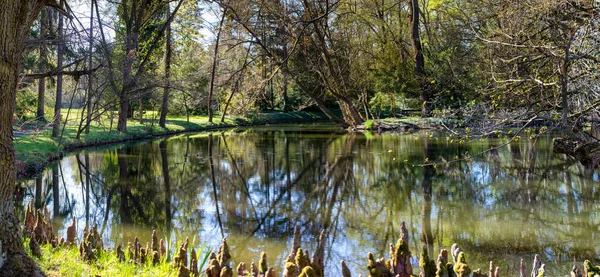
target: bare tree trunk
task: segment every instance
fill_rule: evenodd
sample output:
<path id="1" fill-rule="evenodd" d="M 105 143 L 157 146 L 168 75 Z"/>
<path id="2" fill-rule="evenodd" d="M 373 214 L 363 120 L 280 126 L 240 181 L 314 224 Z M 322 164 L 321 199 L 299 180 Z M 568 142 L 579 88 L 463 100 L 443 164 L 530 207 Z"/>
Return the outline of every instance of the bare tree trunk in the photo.
<path id="1" fill-rule="evenodd" d="M 362 118 L 355 107 L 353 106 L 352 102 L 348 97 L 344 96 L 343 96 L 336 97 L 342 111 L 343 117 L 345 122 L 352 126 L 354 126 L 362 124 L 364 120 Z"/>
<path id="2" fill-rule="evenodd" d="M 214 91 L 214 87 L 216 71 L 218 60 L 218 52 L 220 37 L 222 29 L 225 19 L 226 9 L 224 9 L 222 15 L 218 28 L 217 33 L 214 51 L 213 61 L 211 73 L 211 79 L 209 92 L 208 99 L 208 108 L 209 122 L 212 123 L 213 114 L 212 105 L 212 100 Z"/>
<path id="3" fill-rule="evenodd" d="M 127 133 L 127 121 L 129 113 L 129 106 L 130 94 L 134 86 L 134 81 L 131 73 L 132 69 L 133 61 L 135 57 L 135 45 L 129 37 L 127 40 L 126 53 L 125 61 L 123 65 L 122 72 L 124 82 L 119 98 L 119 106 L 117 128 L 118 132 Z"/>
<path id="4" fill-rule="evenodd" d="M 243 72 L 239 73 L 242 75 L 238 80 L 236 80 L 233 87 L 229 97 L 228 98 L 223 109 L 221 116 L 220 122 L 223 123 L 225 119 L 225 117 L 231 101 L 234 95 L 239 89 L 239 85 L 241 81 L 243 78 Z"/>
<path id="5" fill-rule="evenodd" d="M 411 0 L 411 14 L 410 18 L 411 22 L 411 40 L 414 58 L 415 60 L 415 73 L 419 81 L 420 96 L 422 103 L 422 117 L 425 117 L 429 115 L 429 97 L 428 92 L 425 86 L 424 77 L 425 79 L 424 61 L 424 57 L 422 51 L 422 47 L 420 39 L 419 26 L 420 13 L 419 4 L 418 0 Z"/>
<path id="6" fill-rule="evenodd" d="M 37 16 L 48 1 L 34 0 L 29 1 L 11 0 L 9 1 L 0 1 L 0 54 L 0 104 L 0 231 L 0 241 L 2 245 L 0 252 L 0 277 L 9 276 L 37 276 L 41 274 L 33 261 L 24 251 L 21 230 L 18 219 L 14 212 L 14 204 L 13 200 L 16 181 L 15 152 L 14 153 L 12 123 L 15 106 L 20 63 L 24 40 L 26 35 Z"/>
<path id="7" fill-rule="evenodd" d="M 569 59 L 570 53 L 571 41 L 570 39 L 565 47 L 564 52 L 564 57 L 560 69 L 560 81 L 561 95 L 562 121 L 563 127 L 567 126 L 568 110 L 568 84 L 569 80 L 568 71 Z"/>
<path id="8" fill-rule="evenodd" d="M 38 103 L 36 115 L 36 119 L 43 122 L 45 121 L 45 87 L 46 85 L 44 76 L 39 79 L 38 88 Z M 47 56 L 46 45 L 42 42 L 39 47 L 39 54 L 38 69 L 40 73 L 46 72 Z M 47 16 L 48 10 L 42 10 L 40 18 L 40 39 L 44 40 L 47 36 L 48 32 Z"/>
<path id="9" fill-rule="evenodd" d="M 286 112 L 290 111 L 291 107 L 290 109 L 288 94 L 288 75 L 285 73 L 283 73 L 283 102 L 284 100 L 283 110 Z"/>
<path id="10" fill-rule="evenodd" d="M 62 101 L 63 79 L 63 75 L 59 73 L 57 76 L 56 93 L 56 100 L 54 109 L 53 126 L 52 137 L 58 137 L 60 132 L 61 111 Z M 64 41 L 64 19 L 63 15 L 59 13 L 58 34 L 57 59 L 57 67 L 62 69 L 63 65 Z M 61 8 L 64 1 L 61 0 Z"/>
<path id="11" fill-rule="evenodd" d="M 286 112 L 290 110 L 289 100 L 288 95 L 288 74 L 286 70 L 284 70 L 283 72 L 282 70 L 283 80 L 283 102 L 284 100 L 283 110 Z M 284 55 L 286 58 L 288 55 L 288 49 L 286 44 L 285 43 L 283 47 Z M 283 65 L 283 67 L 287 68 L 288 64 L 288 60 L 286 59 L 285 59 Z"/>
<path id="12" fill-rule="evenodd" d="M 172 38 L 171 25 L 168 21 L 166 32 L 166 38 L 165 61 L 165 87 L 163 93 L 160 118 L 159 121 L 159 126 L 165 129 L 166 122 L 166 118 L 168 110 L 168 105 L 170 85 L 170 77 L 171 71 L 170 73 L 172 50 Z"/>
<path id="13" fill-rule="evenodd" d="M 143 104 L 143 100 L 141 96 L 141 94 L 138 99 L 138 106 L 139 120 L 140 124 L 143 124 L 143 115 L 144 109 Z"/>
<path id="14" fill-rule="evenodd" d="M 87 112 L 86 123 L 85 134 L 89 133 L 92 115 L 92 92 L 93 74 L 92 70 L 93 66 L 92 62 L 93 48 L 93 43 L 94 9 L 94 5 L 91 5 L 90 14 L 90 28 L 89 35 L 90 35 L 88 59 L 88 68 L 89 72 L 88 78 L 87 101 Z"/>

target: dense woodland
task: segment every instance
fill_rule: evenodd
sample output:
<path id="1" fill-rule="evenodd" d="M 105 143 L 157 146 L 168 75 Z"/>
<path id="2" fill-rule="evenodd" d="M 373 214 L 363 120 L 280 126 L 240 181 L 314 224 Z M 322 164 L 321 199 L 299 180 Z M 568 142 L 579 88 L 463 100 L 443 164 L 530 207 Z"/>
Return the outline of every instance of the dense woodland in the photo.
<path id="1" fill-rule="evenodd" d="M 127 132 L 127 119 L 138 118 L 147 111 L 157 111 L 163 124 L 167 114 L 196 114 L 246 116 L 250 113 L 273 109 L 288 110 L 319 109 L 341 126 L 354 126 L 373 118 L 396 115 L 403 110 L 422 110 L 422 116 L 457 117 L 499 123 L 505 120 L 526 121 L 536 116 L 547 121 L 571 125 L 591 117 L 598 103 L 598 8 L 594 1 L 506 1 L 466 0 L 397 1 L 393 0 L 317 1 L 73 1 L 61 2 L 63 13 L 52 7 L 43 8 L 25 37 L 16 108 L 16 118 L 46 120 L 60 127 L 60 108 L 83 108 L 86 119 L 81 128 L 105 114 L 117 119 L 119 132 Z"/>
<path id="2" fill-rule="evenodd" d="M 156 119 L 162 127 L 168 115 L 208 115 L 210 122 L 223 121 L 225 117 L 248 117 L 266 110 L 321 110 L 332 121 L 344 127 L 353 127 L 375 118 L 400 116 L 407 111 L 418 111 L 422 117 L 454 118 L 469 128 L 459 131 L 471 136 L 490 136 L 511 127 L 544 126 L 543 130 L 561 130 L 566 139 L 555 143 L 555 150 L 577 157 L 587 166 L 596 167 L 600 160 L 598 140 L 590 134 L 599 119 L 600 20 L 598 2 L 593 0 L 320 0 L 121 0 L 5 0 L 0 2 L 0 154 L 0 237 L 9 256 L 17 257 L 22 249 L 20 235 L 6 235 L 16 228 L 11 198 L 14 182 L 13 126 L 32 120 L 45 123 L 53 128 L 53 136 L 59 136 L 65 116 L 60 109 L 77 109 L 81 114 L 77 135 L 84 133 L 95 120 L 107 117 L 119 132 L 127 132 L 128 121 L 142 120 L 147 112 L 157 113 Z M 27 258 L 17 262 L 26 264 Z"/>

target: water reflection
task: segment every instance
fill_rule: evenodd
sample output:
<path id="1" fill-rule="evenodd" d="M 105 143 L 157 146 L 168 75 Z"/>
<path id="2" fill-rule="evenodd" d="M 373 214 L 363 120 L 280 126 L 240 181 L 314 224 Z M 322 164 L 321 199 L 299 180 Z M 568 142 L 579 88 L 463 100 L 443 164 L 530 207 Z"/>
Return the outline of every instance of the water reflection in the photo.
<path id="1" fill-rule="evenodd" d="M 424 134 L 399 135 L 395 134 L 372 135 L 338 133 L 334 126 L 314 125 L 301 127 L 256 128 L 238 131 L 191 134 L 120 147 L 84 152 L 65 158 L 36 179 L 27 182 L 22 196 L 15 199 L 23 204 L 33 199 L 38 207 L 47 206 L 55 218 L 55 229 L 63 236 L 72 216 L 76 217 L 80 237 L 84 227 L 97 223 L 108 246 L 124 244 L 138 236 L 144 241 L 149 241 L 152 228 L 171 243 L 189 236 L 194 247 L 206 244 L 215 250 L 222 236 L 228 236 L 235 262 L 256 260 L 263 249 L 270 253 L 270 262 L 279 272 L 296 224 L 301 224 L 304 237 L 303 246 L 313 251 L 321 228 L 327 229 L 326 263 L 333 275 L 338 273 L 339 260 L 345 259 L 355 274 L 366 272 L 365 256 L 369 250 L 379 256 L 387 255 L 388 245 L 398 238 L 400 221 L 407 221 L 412 252 L 415 256 L 426 247 L 431 258 L 435 258 L 440 248 L 448 248 L 454 242 L 459 242 L 473 268 L 484 267 L 490 259 L 495 259 L 504 272 L 516 274 L 519 258 L 530 259 L 536 252 L 544 256 L 549 275 L 569 272 L 573 261 L 599 258 L 600 249 L 591 242 L 598 236 L 599 220 L 595 215 L 599 204 L 597 184 L 598 174 L 555 156 L 550 151 L 551 137 L 543 137 L 536 141 L 524 140 L 459 162 L 420 166 L 427 161 L 446 161 L 464 157 L 502 144 L 499 139 L 463 143 L 453 142 L 442 136 L 431 138 Z"/>

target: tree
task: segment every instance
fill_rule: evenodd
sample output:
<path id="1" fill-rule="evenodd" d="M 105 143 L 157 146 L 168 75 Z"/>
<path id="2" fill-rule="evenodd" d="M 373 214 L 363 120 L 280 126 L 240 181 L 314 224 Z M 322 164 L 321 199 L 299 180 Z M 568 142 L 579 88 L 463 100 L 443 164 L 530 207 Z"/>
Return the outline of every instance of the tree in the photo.
<path id="1" fill-rule="evenodd" d="M 354 81 L 348 78 L 349 58 L 344 38 L 345 33 L 331 26 L 331 22 L 336 20 L 338 2 L 322 1 L 305 1 L 286 3 L 281 1 L 265 2 L 249 0 L 245 1 L 218 1 L 220 5 L 230 11 L 229 16 L 246 31 L 252 42 L 259 46 L 263 54 L 271 60 L 278 68 L 274 72 L 280 71 L 293 77 L 299 87 L 330 119 L 344 127 L 359 125 L 364 120 L 358 112 L 355 104 L 356 90 Z M 268 43 L 270 37 L 263 34 L 275 32 L 277 30 L 287 30 L 279 33 L 290 37 L 282 41 L 294 41 L 293 49 L 284 52 L 279 45 L 272 45 Z M 334 115 L 318 95 L 324 90 L 335 99 L 342 112 L 343 120 Z M 318 90 L 310 89 L 311 85 L 302 81 L 308 79 L 319 82 Z M 297 63 L 283 66 L 288 61 Z M 256 13 L 260 14 L 260 18 L 255 17 Z M 301 21 L 301 27 L 295 24 Z M 294 11 L 287 14 L 286 10 Z M 289 8 L 282 7 L 289 4 Z M 273 78 L 272 74 L 267 80 Z"/>
<path id="2" fill-rule="evenodd" d="M 215 83 L 216 72 L 218 60 L 219 50 L 219 44 L 222 30 L 225 22 L 226 14 L 227 10 L 225 8 L 222 13 L 221 19 L 218 26 L 215 43 L 213 57 L 213 63 L 212 63 L 210 87 L 208 97 L 208 114 L 209 118 L 208 120 L 211 124 L 213 120 L 213 107 L 212 109 L 213 94 Z"/>
<path id="3" fill-rule="evenodd" d="M 2 244 L 2 252 L 0 257 L 7 257 L 6 261 L 0 258 L 0 276 L 35 276 L 40 275 L 32 259 L 25 254 L 18 219 L 14 212 L 14 206 L 13 199 L 16 180 L 15 154 L 12 140 L 13 136 L 12 124 L 19 73 L 21 55 L 24 49 L 24 39 L 37 16 L 46 5 L 58 6 L 54 1 L 44 0 L 32 0 L 26 1 L 16 0 L 0 1 L 0 144 L 0 198 L 0 240 Z"/>
<path id="4" fill-rule="evenodd" d="M 94 7 L 93 2 L 90 6 L 90 20 L 89 39 L 88 62 L 88 67 L 89 73 L 88 77 L 86 101 L 87 111 L 86 122 L 85 133 L 89 133 L 92 116 L 92 97 L 93 89 L 92 85 L 93 81 L 93 74 L 92 70 L 93 66 L 93 44 L 94 38 L 93 40 L 94 17 Z"/>
<path id="5" fill-rule="evenodd" d="M 60 132 L 61 118 L 62 97 L 63 93 L 63 74 L 59 73 L 57 77 L 56 92 L 56 97 L 54 109 L 52 137 L 57 138 Z M 59 14 L 58 31 L 57 61 L 57 68 L 61 71 L 63 71 L 63 58 L 65 45 L 64 40 L 64 18 L 62 14 Z M 63 5 L 63 0 L 60 0 L 61 8 Z"/>
<path id="6" fill-rule="evenodd" d="M 155 11 L 162 9 L 166 2 L 158 0 L 145 0 L 141 1 L 133 0 L 128 1 L 122 1 L 119 6 L 120 13 L 124 26 L 124 30 L 123 39 L 125 40 L 124 47 L 124 60 L 121 69 L 121 73 L 123 81 L 119 93 L 119 109 L 117 130 L 121 132 L 127 132 L 127 120 L 129 113 L 129 102 L 133 92 L 137 85 L 140 77 L 144 74 L 144 70 L 167 27 L 184 0 L 180 0 L 173 12 L 170 15 L 165 23 L 154 36 L 149 43 L 145 53 L 140 53 L 139 49 L 142 30 L 149 21 L 148 19 L 153 15 Z"/>
<path id="7" fill-rule="evenodd" d="M 45 114 L 44 110 L 45 104 L 45 91 L 46 85 L 44 76 L 39 79 L 38 88 L 38 105 L 36 115 L 37 120 L 45 121 Z M 44 9 L 41 13 L 40 20 L 40 28 L 39 37 L 41 41 L 45 40 L 48 35 L 48 10 Z M 46 72 L 47 56 L 47 51 L 45 43 L 40 43 L 39 50 L 39 55 L 38 68 L 40 73 Z"/>
<path id="8" fill-rule="evenodd" d="M 429 97 L 427 89 L 425 86 L 424 77 L 425 79 L 425 62 L 422 50 L 421 40 L 420 36 L 419 23 L 421 15 L 418 0 L 411 0 L 411 13 L 410 17 L 411 31 L 411 39 L 413 55 L 414 55 L 415 65 L 414 67 L 415 73 L 420 82 L 419 91 L 420 89 L 420 96 L 422 103 L 422 117 L 426 117 L 429 113 L 428 109 L 429 101 Z"/>
<path id="9" fill-rule="evenodd" d="M 171 22 L 167 22 L 166 30 L 166 34 L 165 61 L 165 85 L 163 93 L 161 108 L 161 112 L 159 122 L 159 127 L 165 128 L 166 121 L 166 117 L 168 112 L 168 105 L 170 89 L 171 81 L 170 82 L 171 74 L 171 68 L 172 46 L 172 37 Z M 167 4 L 167 9 L 169 6 Z"/>
<path id="10" fill-rule="evenodd" d="M 583 83 L 597 83 L 594 76 L 598 70 L 585 64 L 598 64 L 600 56 L 597 50 L 599 34 L 593 30 L 598 24 L 597 12 L 598 8 L 593 2 L 577 0 L 563 0 L 548 2 L 532 0 L 496 3 L 486 2 L 488 17 L 488 21 L 477 29 L 479 39 L 485 43 L 491 56 L 489 60 L 490 76 L 495 85 L 495 89 L 485 95 L 489 102 L 493 112 L 511 115 L 511 121 L 504 117 L 496 119 L 512 123 L 518 119 L 539 118 L 552 127 L 563 129 L 564 138 L 555 142 L 555 151 L 573 156 L 589 167 L 598 167 L 600 163 L 598 151 L 600 144 L 594 134 L 584 131 L 583 123 L 598 116 L 596 109 L 599 104 L 597 91 Z"/>

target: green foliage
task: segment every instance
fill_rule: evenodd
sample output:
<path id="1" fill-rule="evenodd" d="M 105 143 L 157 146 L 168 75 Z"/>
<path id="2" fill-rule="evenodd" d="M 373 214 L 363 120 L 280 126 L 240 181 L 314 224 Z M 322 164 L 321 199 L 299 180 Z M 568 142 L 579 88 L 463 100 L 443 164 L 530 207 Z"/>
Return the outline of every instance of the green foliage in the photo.
<path id="1" fill-rule="evenodd" d="M 37 102 L 37 92 L 32 91 L 30 86 L 29 88 L 23 89 L 18 91 L 18 94 L 16 98 L 16 102 L 15 115 L 18 120 L 24 121 L 30 118 L 35 118 L 35 113 Z"/>
<path id="2" fill-rule="evenodd" d="M 394 94 L 382 93 L 377 92 L 370 100 L 369 105 L 371 110 L 376 117 L 386 117 L 394 115 L 393 114 L 392 108 L 396 110 L 394 112 L 398 112 L 403 109 L 418 109 L 420 106 L 418 99 L 410 99 L 402 96 L 398 96 Z"/>

